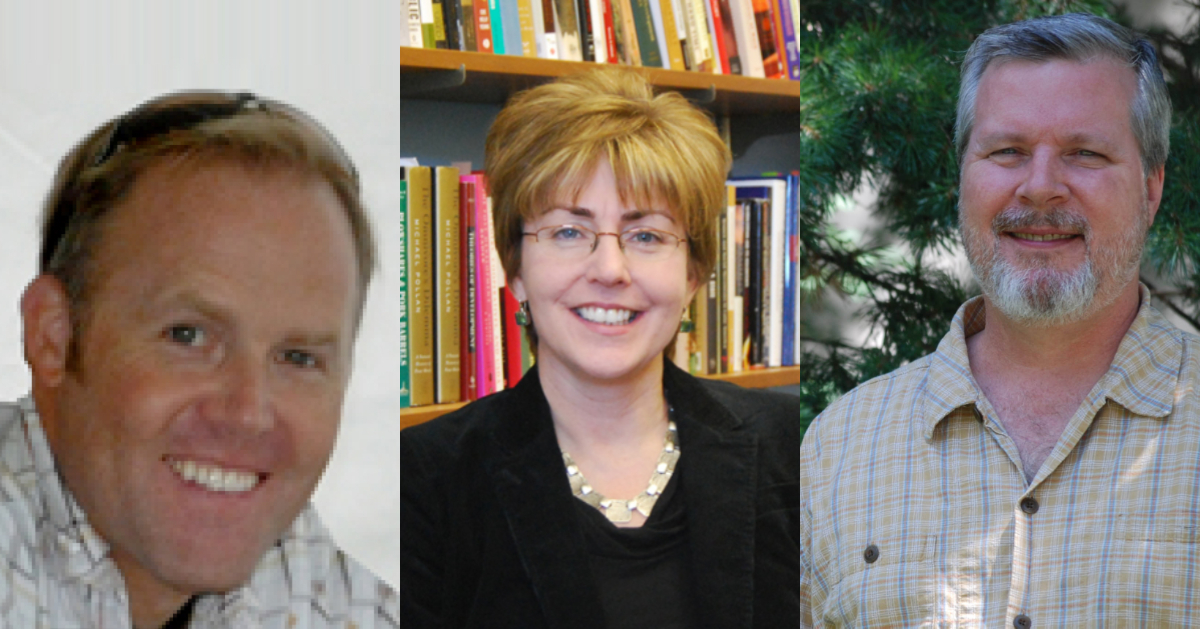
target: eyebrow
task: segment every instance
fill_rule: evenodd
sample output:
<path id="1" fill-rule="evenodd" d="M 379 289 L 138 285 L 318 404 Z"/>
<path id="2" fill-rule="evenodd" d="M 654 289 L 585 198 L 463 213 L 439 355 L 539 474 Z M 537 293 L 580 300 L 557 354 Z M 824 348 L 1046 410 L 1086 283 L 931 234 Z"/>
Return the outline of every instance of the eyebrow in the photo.
<path id="1" fill-rule="evenodd" d="M 978 144 L 985 147 L 1001 144 L 1016 143 L 1020 144 L 1028 141 L 1027 136 L 1016 132 L 998 132 L 979 137 Z M 1113 144 L 1106 137 L 1089 133 L 1074 133 L 1062 137 L 1062 141 L 1068 145 L 1090 144 L 1109 149 Z"/>
<path id="2" fill-rule="evenodd" d="M 667 212 L 661 210 L 649 209 L 634 209 L 626 212 L 621 215 L 621 222 L 632 222 L 650 216 L 656 215 L 662 216 L 675 224 L 675 219 Z M 554 211 L 559 210 L 568 212 L 572 215 L 587 218 L 594 218 L 595 214 L 589 209 L 577 206 L 570 207 L 561 207 L 553 208 L 549 211 Z"/>

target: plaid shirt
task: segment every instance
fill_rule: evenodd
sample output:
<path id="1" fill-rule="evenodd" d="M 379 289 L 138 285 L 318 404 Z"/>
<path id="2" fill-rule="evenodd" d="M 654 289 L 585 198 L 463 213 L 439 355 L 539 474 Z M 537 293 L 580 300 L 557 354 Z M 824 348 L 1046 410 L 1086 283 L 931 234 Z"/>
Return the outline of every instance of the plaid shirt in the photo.
<path id="1" fill-rule="evenodd" d="M 0 568 L 0 627 L 51 629 L 120 629 L 132 627 L 123 580 L 115 564 L 108 556 L 108 546 L 87 523 L 86 517 L 59 477 L 37 413 L 28 397 L 15 404 L 0 404 L 0 552 L 6 561 Z M 193 629 L 341 628 L 378 629 L 398 627 L 398 598 L 396 593 L 336 548 L 311 507 L 307 507 L 260 562 L 247 585 L 229 593 L 204 595 L 197 600 L 189 627 Z"/>
<path id="2" fill-rule="evenodd" d="M 1177 330 L 1149 305 L 1149 294 L 1143 286 L 1140 311 L 1122 340 L 1112 365 L 1087 396 L 1032 482 L 1026 482 L 1016 447 L 971 375 L 964 339 L 985 327 L 982 299 L 969 300 L 959 311 L 936 352 L 855 389 L 823 412 L 805 435 L 801 458 L 802 516 L 801 613 L 816 626 L 898 627 L 919 626 L 984 626 L 991 627 L 1128 626 L 1185 627 L 1200 623 L 1200 395 L 1200 338 Z"/>

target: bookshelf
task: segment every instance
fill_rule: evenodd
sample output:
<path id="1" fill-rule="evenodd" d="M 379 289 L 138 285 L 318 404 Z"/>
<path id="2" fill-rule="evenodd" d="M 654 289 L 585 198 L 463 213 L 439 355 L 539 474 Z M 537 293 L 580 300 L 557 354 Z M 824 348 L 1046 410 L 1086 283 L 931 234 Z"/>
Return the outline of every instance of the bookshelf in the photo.
<path id="1" fill-rule="evenodd" d="M 411 99 L 503 104 L 511 94 L 563 76 L 597 68 L 603 64 L 438 49 L 400 47 L 401 99 Z M 701 106 L 721 115 L 768 113 L 800 113 L 800 81 L 765 79 L 652 68 L 637 68 L 657 87 L 679 91 Z"/>
<path id="2" fill-rule="evenodd" d="M 784 386 L 800 383 L 800 366 L 756 369 L 739 373 L 718 374 L 700 377 L 731 382 L 747 388 L 760 388 Z M 401 429 L 421 424 L 465 406 L 469 402 L 458 402 L 460 403 L 421 406 L 401 409 Z"/>
<path id="3" fill-rule="evenodd" d="M 481 166 L 483 138 L 496 113 L 513 94 L 566 75 L 588 71 L 604 64 L 452 50 L 400 47 L 401 110 L 411 103 L 402 125 L 402 154 L 423 157 L 422 164 L 443 163 L 436 155 L 452 155 L 454 159 L 468 159 Z M 729 140 L 735 157 L 733 174 L 755 175 L 764 170 L 778 169 L 798 159 L 800 107 L 800 81 L 757 78 L 637 67 L 657 89 L 676 90 L 697 105 L 713 113 Z M 747 388 L 764 388 L 800 384 L 799 365 L 701 377 L 730 381 Z M 417 425 L 465 406 L 466 402 L 401 408 L 401 429 Z M 759 138 L 785 135 L 782 152 L 777 143 L 763 155 L 748 156 L 739 172 L 739 161 L 746 149 Z M 795 135 L 796 142 L 786 140 Z"/>

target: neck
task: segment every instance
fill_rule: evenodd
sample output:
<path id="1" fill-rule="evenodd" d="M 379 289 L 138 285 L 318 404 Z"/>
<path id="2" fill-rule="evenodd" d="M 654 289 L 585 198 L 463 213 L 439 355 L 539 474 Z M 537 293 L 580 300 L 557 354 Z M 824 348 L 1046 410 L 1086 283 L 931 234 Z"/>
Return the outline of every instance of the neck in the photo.
<path id="1" fill-rule="evenodd" d="M 989 364 L 997 371 L 1012 370 L 1028 370 L 1054 374 L 1107 371 L 1127 330 L 1136 317 L 1140 304 L 1139 285 L 1134 281 L 1121 292 L 1113 302 L 1080 320 L 1057 326 L 1031 326 L 1008 318 L 985 296 L 985 329 L 967 340 L 973 373 L 978 359 Z"/>
<path id="2" fill-rule="evenodd" d="M 586 448 L 621 448 L 651 439 L 660 445 L 666 426 L 667 411 L 662 386 L 663 362 L 656 358 L 642 370 L 621 379 L 600 381 L 581 377 L 560 365 L 539 362 L 538 376 L 551 411 L 560 446 L 574 455 Z"/>

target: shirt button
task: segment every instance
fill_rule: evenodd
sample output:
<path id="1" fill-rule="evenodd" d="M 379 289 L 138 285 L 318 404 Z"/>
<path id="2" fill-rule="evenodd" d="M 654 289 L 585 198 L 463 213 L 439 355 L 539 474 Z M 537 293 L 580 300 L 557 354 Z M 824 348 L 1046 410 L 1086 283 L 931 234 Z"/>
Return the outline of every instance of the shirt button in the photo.
<path id="1" fill-rule="evenodd" d="M 1018 629 L 1029 629 L 1032 625 L 1032 620 L 1026 615 L 1022 614 L 1015 617 L 1013 623 L 1014 627 Z"/>
<path id="2" fill-rule="evenodd" d="M 1020 503 L 1021 510 L 1030 515 L 1035 514 L 1039 509 L 1039 503 L 1032 497 L 1025 497 Z"/>
<path id="3" fill-rule="evenodd" d="M 879 551 L 876 545 L 872 544 L 865 549 L 863 555 L 864 559 L 867 564 L 872 564 L 879 558 Z"/>

